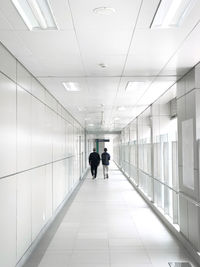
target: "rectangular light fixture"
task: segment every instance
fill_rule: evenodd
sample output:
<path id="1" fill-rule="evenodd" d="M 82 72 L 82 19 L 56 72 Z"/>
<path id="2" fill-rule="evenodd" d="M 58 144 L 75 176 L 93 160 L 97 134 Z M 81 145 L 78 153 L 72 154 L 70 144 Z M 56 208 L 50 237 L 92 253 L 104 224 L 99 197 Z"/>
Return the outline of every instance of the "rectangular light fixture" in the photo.
<path id="1" fill-rule="evenodd" d="M 183 22 L 185 18 L 189 13 L 194 6 L 197 0 L 160 0 L 159 4 L 151 24 L 149 28 L 162 28 L 179 27 Z"/>
<path id="2" fill-rule="evenodd" d="M 70 92 L 76 92 L 80 91 L 80 88 L 78 83 L 70 82 L 64 82 L 62 83 L 66 90 Z"/>
<path id="3" fill-rule="evenodd" d="M 151 83 L 151 81 L 147 80 L 145 81 L 129 81 L 126 86 L 125 91 L 128 94 L 130 94 L 130 96 L 132 99 L 132 103 L 133 105 L 137 103 L 140 98 L 142 97 L 149 87 Z"/>
<path id="4" fill-rule="evenodd" d="M 119 106 L 118 109 L 118 111 L 125 111 L 127 109 L 123 106 Z"/>
<path id="5" fill-rule="evenodd" d="M 173 85 L 174 81 L 154 81 L 156 82 L 152 83 L 148 90 L 147 90 L 143 96 L 139 101 L 138 104 L 141 105 L 145 105 L 149 106 L 151 104 L 156 100 L 168 89 Z"/>
<path id="6" fill-rule="evenodd" d="M 53 15 L 49 2 L 49 0 L 12 0 L 12 2 L 22 18 L 27 26 L 31 31 L 36 30 L 57 30 L 57 28 Z"/>
<path id="7" fill-rule="evenodd" d="M 126 92 L 131 92 L 135 94 L 136 93 L 138 93 L 146 89 L 147 89 L 148 85 L 149 87 L 149 82 L 145 81 L 135 81 L 133 82 L 128 82 L 126 88 L 125 87 Z"/>

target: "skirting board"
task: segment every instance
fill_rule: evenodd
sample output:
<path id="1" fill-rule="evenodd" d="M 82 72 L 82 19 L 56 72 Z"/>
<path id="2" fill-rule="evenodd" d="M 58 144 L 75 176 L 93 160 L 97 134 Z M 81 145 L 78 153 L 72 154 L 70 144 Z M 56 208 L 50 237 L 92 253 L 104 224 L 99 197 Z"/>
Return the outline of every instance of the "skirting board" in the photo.
<path id="1" fill-rule="evenodd" d="M 133 182 L 130 178 L 122 169 L 115 161 L 115 163 L 120 170 L 130 183 L 139 194 L 145 201 L 159 218 L 165 225 L 170 231 L 181 243 L 194 259 L 200 266 L 200 255 L 199 257 L 196 251 L 191 244 L 181 233 L 182 232 L 178 232 L 176 229 L 165 217 L 155 206 L 146 196 Z"/>
<path id="2" fill-rule="evenodd" d="M 40 241 L 54 221 L 63 208 L 74 194 L 76 193 L 82 184 L 85 179 L 87 174 L 89 170 L 87 167 L 81 178 L 73 187 L 59 206 L 56 210 L 52 216 L 42 229 L 36 238 L 32 243 L 30 246 L 16 265 L 16 267 L 21 267 L 26 263 L 28 259 L 35 249 Z"/>

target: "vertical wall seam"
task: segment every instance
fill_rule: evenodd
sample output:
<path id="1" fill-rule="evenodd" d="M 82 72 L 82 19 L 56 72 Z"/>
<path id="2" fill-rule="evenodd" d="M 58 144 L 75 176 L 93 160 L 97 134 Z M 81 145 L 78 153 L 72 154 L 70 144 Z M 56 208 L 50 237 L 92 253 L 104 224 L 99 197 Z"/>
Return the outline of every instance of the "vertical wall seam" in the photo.
<path id="1" fill-rule="evenodd" d="M 18 107 L 18 99 L 17 82 L 18 77 L 17 66 L 17 60 L 15 60 L 16 80 L 15 87 L 16 93 L 15 91 L 16 99 L 16 169 L 18 172 L 18 156 L 17 158 L 18 152 Z M 17 241 L 18 241 L 18 210 L 18 175 L 16 175 L 16 260 L 17 262 L 18 255 L 17 251 L 18 251 Z"/>

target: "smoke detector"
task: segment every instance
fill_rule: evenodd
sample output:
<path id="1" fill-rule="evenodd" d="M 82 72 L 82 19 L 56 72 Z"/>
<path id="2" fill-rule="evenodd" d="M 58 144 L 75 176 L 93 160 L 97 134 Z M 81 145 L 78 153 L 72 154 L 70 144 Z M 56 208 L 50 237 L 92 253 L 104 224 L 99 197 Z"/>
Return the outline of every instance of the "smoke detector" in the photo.
<path id="1" fill-rule="evenodd" d="M 102 15 L 108 15 L 106 16 L 114 14 L 116 11 L 114 8 L 110 7 L 100 7 L 93 9 L 93 11 L 95 14 Z"/>

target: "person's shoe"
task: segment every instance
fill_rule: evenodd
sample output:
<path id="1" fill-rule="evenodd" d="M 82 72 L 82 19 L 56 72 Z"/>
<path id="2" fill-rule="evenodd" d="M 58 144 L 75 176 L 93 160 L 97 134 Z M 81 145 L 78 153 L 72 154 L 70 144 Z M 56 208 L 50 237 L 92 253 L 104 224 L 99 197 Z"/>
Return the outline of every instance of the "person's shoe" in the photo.
<path id="1" fill-rule="evenodd" d="M 109 178 L 107 173 L 106 178 L 108 179 Z"/>
<path id="2" fill-rule="evenodd" d="M 91 179 L 93 179 L 97 178 L 93 175 L 93 178 Z"/>
<path id="3" fill-rule="evenodd" d="M 104 178 L 105 179 L 106 179 L 105 175 Z"/>

